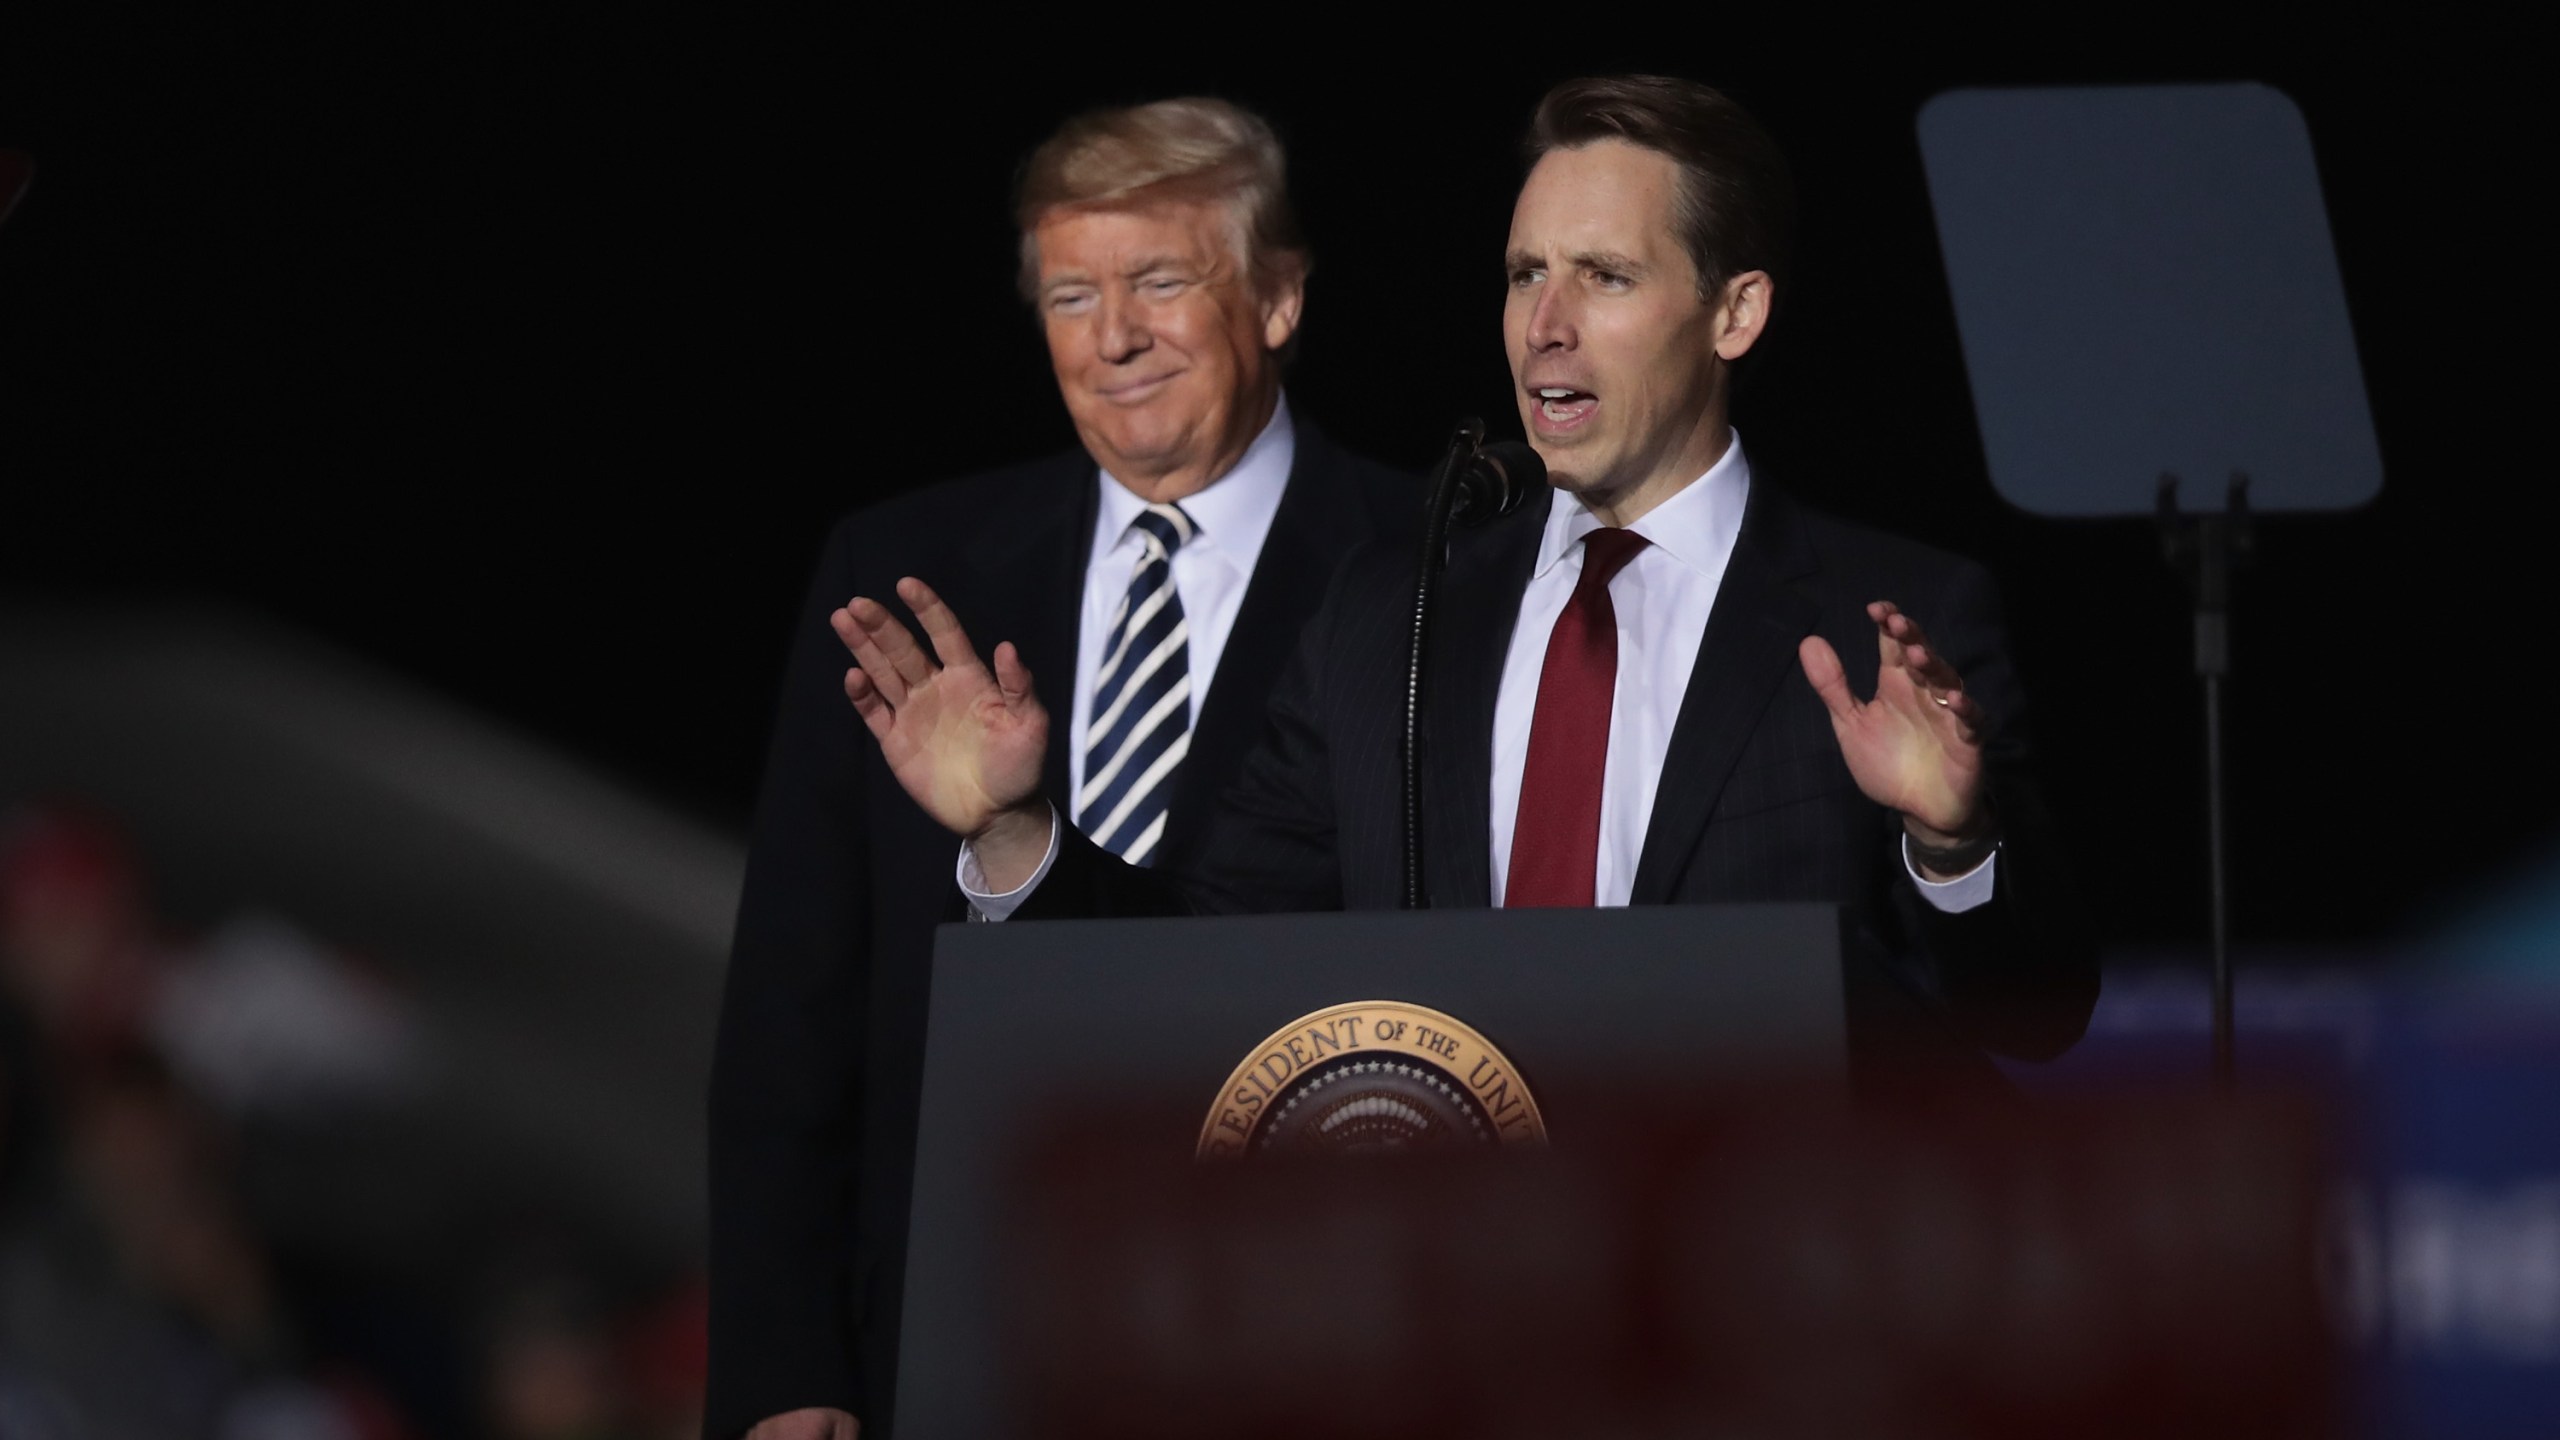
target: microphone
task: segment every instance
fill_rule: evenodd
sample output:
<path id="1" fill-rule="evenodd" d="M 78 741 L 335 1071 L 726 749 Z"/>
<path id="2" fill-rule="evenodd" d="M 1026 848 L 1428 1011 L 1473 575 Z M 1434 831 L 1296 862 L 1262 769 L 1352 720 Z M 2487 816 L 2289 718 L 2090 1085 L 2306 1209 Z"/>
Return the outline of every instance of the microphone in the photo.
<path id="1" fill-rule="evenodd" d="M 1515 513 L 1547 489 L 1546 468 L 1531 446 L 1514 440 L 1483 444 L 1483 421 L 1470 416 L 1457 424 L 1428 483 L 1421 549 L 1411 617 L 1403 742 L 1401 749 L 1404 870 L 1403 909 L 1425 909 L 1430 905 L 1424 878 L 1424 829 L 1423 792 L 1427 658 L 1437 585 L 1447 564 L 1450 532 L 1458 526 L 1478 526 Z"/>
<path id="2" fill-rule="evenodd" d="M 1512 514 L 1546 488 L 1546 466 L 1531 446 L 1522 441 L 1499 441 L 1481 446 L 1464 461 L 1456 477 L 1450 520 L 1454 526 L 1472 528 Z"/>

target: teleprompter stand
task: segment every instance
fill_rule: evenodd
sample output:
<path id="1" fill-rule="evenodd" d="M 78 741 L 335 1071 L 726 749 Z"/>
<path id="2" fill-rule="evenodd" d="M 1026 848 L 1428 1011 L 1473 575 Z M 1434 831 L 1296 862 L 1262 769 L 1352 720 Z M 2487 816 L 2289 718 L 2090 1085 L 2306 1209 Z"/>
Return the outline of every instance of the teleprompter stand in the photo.
<path id="1" fill-rule="evenodd" d="M 1953 91 L 1931 99 L 1918 116 L 1921 145 L 1989 474 L 2000 495 L 2027 512 L 2059 518 L 2157 517 L 2169 563 L 2188 577 L 2195 597 L 2195 667 L 2204 689 L 2214 1079 L 2227 1086 L 2234 1068 L 2222 688 L 2230 669 L 2230 576 L 2249 557 L 2255 515 L 2355 509 L 2380 491 L 2382 470 L 2306 124 L 2290 99 L 2263 84 Z M 2180 511 L 2177 477 L 2231 476 L 2220 510 Z"/>
<path id="2" fill-rule="evenodd" d="M 2225 845 L 2222 685 L 2230 670 L 2229 617 L 2232 575 L 2250 560 L 2255 544 L 2247 503 L 2247 476 L 2235 473 L 2230 477 L 2225 510 L 2189 516 L 2178 510 L 2178 478 L 2163 474 L 2158 488 L 2158 519 L 2166 562 L 2185 577 L 2194 596 L 2194 660 L 2204 699 L 2212 975 L 2213 1079 L 2224 1088 L 2232 1083 L 2234 1066 L 2232 988 L 2228 943 L 2228 868 Z"/>

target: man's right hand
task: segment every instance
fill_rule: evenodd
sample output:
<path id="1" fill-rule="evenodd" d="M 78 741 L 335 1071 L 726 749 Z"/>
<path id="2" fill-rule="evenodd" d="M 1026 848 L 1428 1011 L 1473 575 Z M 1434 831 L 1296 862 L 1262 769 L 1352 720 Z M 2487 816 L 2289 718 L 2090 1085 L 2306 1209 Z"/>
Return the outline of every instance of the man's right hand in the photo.
<path id="1" fill-rule="evenodd" d="M 758 1423 L 747 1434 L 744 1440 L 858 1440 L 860 1427 L 856 1418 L 846 1411 L 829 1408 L 806 1408 L 772 1416 Z"/>
<path id="2" fill-rule="evenodd" d="M 1051 816 L 1038 788 L 1047 745 L 1048 715 L 1033 691 L 1032 677 L 1010 641 L 995 648 L 993 669 L 982 663 L 956 617 L 926 583 L 911 577 L 898 582 L 898 593 L 922 624 L 935 652 L 928 657 L 904 624 L 876 601 L 857 596 L 830 621 L 858 664 L 845 674 L 845 692 L 882 747 L 884 758 L 904 788 L 935 821 L 970 841 L 987 880 L 1001 893 L 1028 880 L 1047 853 Z"/>

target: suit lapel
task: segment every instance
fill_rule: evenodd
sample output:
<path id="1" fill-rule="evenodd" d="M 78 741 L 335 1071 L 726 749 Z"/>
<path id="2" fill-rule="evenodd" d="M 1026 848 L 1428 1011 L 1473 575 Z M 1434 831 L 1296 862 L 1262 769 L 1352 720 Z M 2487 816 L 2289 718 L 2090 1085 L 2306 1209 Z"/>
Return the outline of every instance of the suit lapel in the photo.
<path id="1" fill-rule="evenodd" d="M 1779 683 L 1795 669 L 1798 642 L 1816 627 L 1817 607 L 1789 583 L 1813 569 L 1812 553 L 1792 504 L 1764 480 L 1754 480 L 1735 549 L 1722 578 L 1670 739 L 1631 892 L 1631 904 L 1668 903 L 1738 758 Z"/>
<path id="2" fill-rule="evenodd" d="M 1425 791 L 1426 889 L 1434 908 L 1481 908 L 1490 904 L 1490 775 L 1494 715 L 1503 666 L 1550 507 L 1535 503 L 1485 529 L 1455 539 L 1437 603 L 1426 730 Z"/>
<path id="3" fill-rule="evenodd" d="M 1220 777 L 1231 777 L 1264 727 L 1270 694 L 1335 565 L 1350 548 L 1368 536 L 1365 507 L 1315 431 L 1300 425 L 1291 473 L 1223 649 L 1185 759 L 1177 771 L 1160 854 L 1185 858 L 1202 838 L 1219 799 Z"/>
<path id="4" fill-rule="evenodd" d="M 1009 638 L 1016 644 L 1051 715 L 1043 770 L 1044 788 L 1064 807 L 1069 795 L 1068 749 L 1085 570 L 1090 557 L 1097 502 L 1095 467 L 1081 453 L 1057 460 L 1055 470 L 1035 473 L 1023 502 L 989 518 L 970 547 L 971 574 L 990 578 L 986 596 L 989 620 L 971 633 L 990 660 L 994 644 Z"/>

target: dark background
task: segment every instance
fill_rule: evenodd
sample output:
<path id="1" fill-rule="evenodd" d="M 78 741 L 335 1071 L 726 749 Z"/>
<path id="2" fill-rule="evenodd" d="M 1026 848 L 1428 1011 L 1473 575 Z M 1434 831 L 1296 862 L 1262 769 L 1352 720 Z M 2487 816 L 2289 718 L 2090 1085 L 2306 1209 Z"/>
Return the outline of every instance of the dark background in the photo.
<path id="1" fill-rule="evenodd" d="M 1552 79 L 1603 68 L 1676 70 L 1725 86 L 1765 119 L 1798 168 L 1806 238 L 1772 362 L 1736 415 L 1758 465 L 1817 504 L 1978 556 L 2003 577 L 2057 797 L 2118 942 L 2184 946 L 2203 934 L 2201 725 L 2182 593 L 2142 523 L 2046 523 L 2009 510 L 1988 488 L 1913 134 L 1918 104 L 1952 85 L 2263 79 L 2301 104 L 2317 149 L 2387 470 L 2382 500 L 2357 515 L 2272 521 L 2239 595 L 2230 719 L 2237 936 L 2245 942 L 2389 943 L 2535 849 L 2548 830 L 2554 748 L 2536 691 L 2546 633 L 2533 428 L 2546 411 L 2526 259 L 2546 248 L 2516 217 L 2549 173 L 2532 88 L 2507 78 L 2518 43 L 2431 7 L 2335 9 L 2318 21 L 2090 10 L 2075 20 L 1875 28 L 1827 13 L 1788 23 L 1592 8 L 1439 21 L 1463 41 L 1384 40 L 1336 20 L 1217 40 L 1193 16 L 1065 13 L 883 29 L 858 16 L 773 26 L 738 17 L 369 11 L 289 24 L 90 12 L 71 26 L 0 20 L 0 142 L 37 156 L 37 185 L 0 238 L 0 603 L 216 599 L 255 606 L 424 679 L 729 828 L 745 822 L 787 627 L 830 519 L 876 497 L 1073 442 L 1012 280 L 1006 188 L 1016 158 L 1074 108 L 1204 90 L 1236 97 L 1279 123 L 1318 260 L 1292 403 L 1357 450 L 1416 467 L 1462 411 L 1516 427 L 1498 338 L 1498 256 L 1526 111 Z"/>

